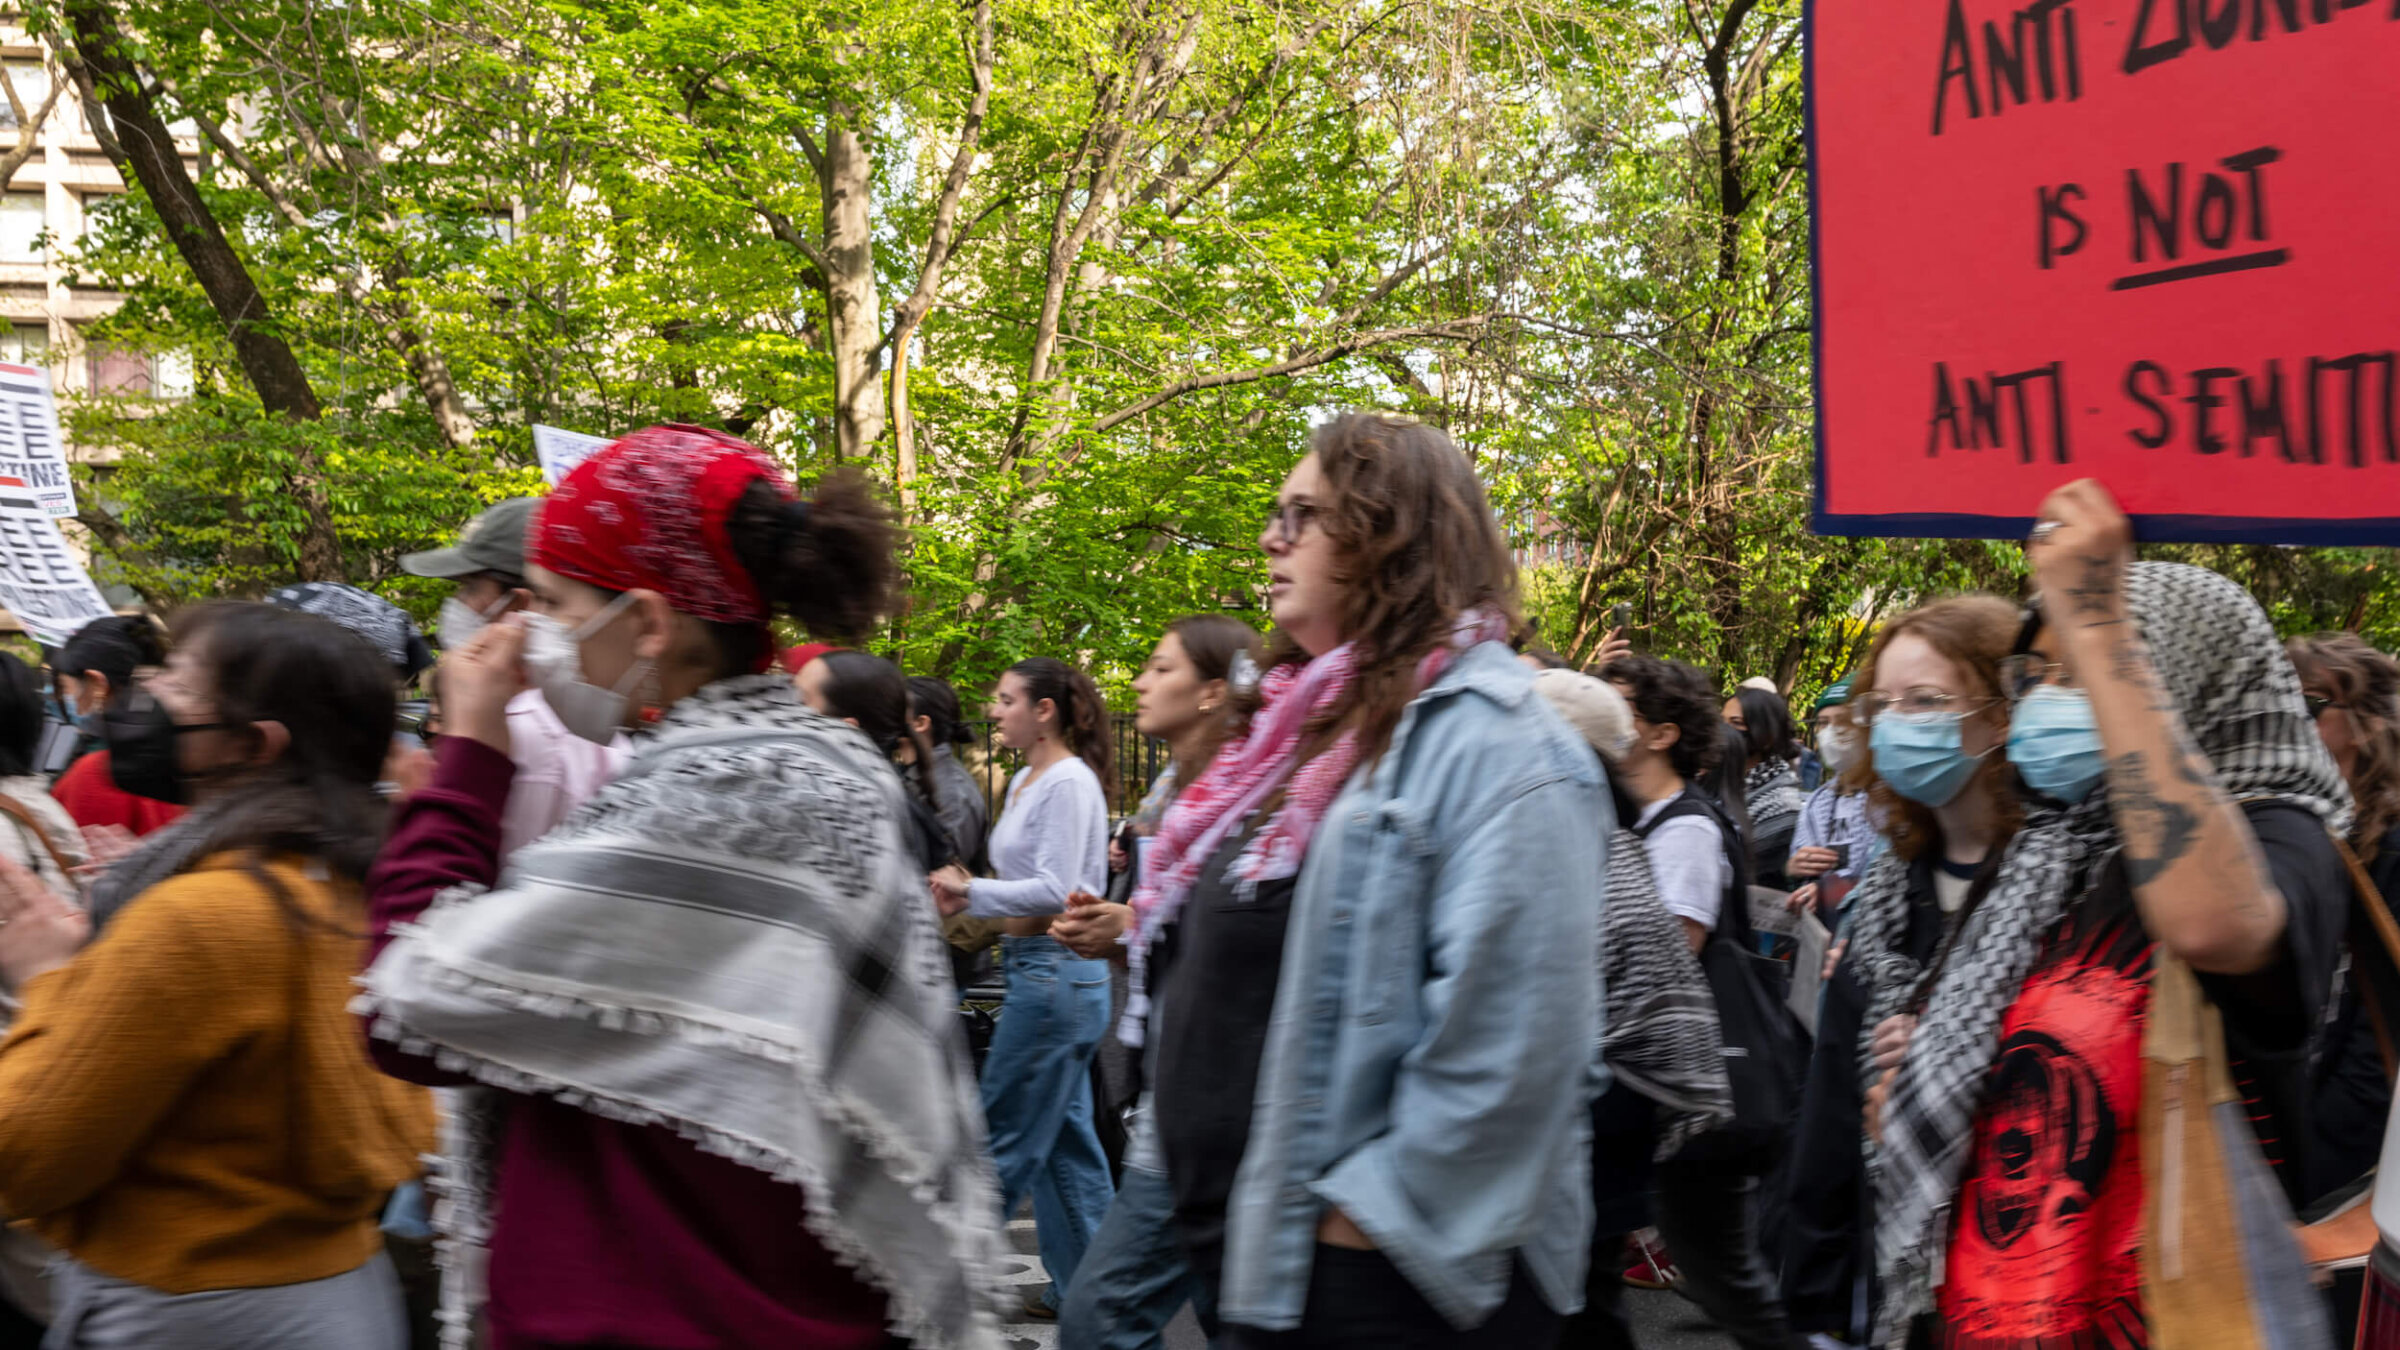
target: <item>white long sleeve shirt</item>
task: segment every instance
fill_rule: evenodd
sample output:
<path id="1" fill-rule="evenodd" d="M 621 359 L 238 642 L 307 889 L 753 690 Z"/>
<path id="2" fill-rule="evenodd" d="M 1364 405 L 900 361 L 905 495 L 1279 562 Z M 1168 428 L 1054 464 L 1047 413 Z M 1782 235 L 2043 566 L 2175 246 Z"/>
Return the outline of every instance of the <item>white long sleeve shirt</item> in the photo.
<path id="1" fill-rule="evenodd" d="M 1026 769 L 1012 779 L 1005 808 L 988 838 L 988 854 L 997 878 L 973 880 L 969 892 L 969 913 L 986 918 L 1030 917 L 1063 913 L 1067 895 L 1076 889 L 1104 895 L 1107 883 L 1106 857 L 1108 817 L 1105 795 L 1096 773 L 1080 758 L 1070 756 L 1053 764 L 1028 786 Z"/>

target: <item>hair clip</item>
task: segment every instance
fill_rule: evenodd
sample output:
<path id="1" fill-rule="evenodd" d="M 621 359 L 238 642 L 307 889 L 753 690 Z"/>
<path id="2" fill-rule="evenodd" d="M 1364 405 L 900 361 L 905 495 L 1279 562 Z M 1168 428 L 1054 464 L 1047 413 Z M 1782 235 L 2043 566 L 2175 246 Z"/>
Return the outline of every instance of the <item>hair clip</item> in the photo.
<path id="1" fill-rule="evenodd" d="M 1255 695 L 1261 683 L 1261 673 L 1255 661 L 1247 651 L 1237 651 L 1230 665 L 1227 678 L 1228 688 L 1238 696 L 1245 698 Z"/>

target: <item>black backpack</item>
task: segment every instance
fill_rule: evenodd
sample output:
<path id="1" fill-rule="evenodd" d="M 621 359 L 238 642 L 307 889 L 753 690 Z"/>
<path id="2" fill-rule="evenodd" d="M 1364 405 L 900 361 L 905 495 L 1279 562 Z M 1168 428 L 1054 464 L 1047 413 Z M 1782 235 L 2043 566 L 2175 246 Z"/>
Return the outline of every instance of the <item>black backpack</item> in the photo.
<path id="1" fill-rule="evenodd" d="M 1718 923 L 1697 954 L 1717 1006 L 1735 1113 L 1732 1121 L 1691 1141 L 1676 1157 L 1724 1161 L 1764 1170 L 1770 1165 L 1797 1114 L 1808 1055 L 1807 1035 L 1786 1004 L 1783 964 L 1759 951 L 1749 916 L 1749 859 L 1736 830 L 1721 809 L 1704 794 L 1688 790 L 1632 832 L 1644 840 L 1668 819 L 1699 815 L 1715 820 L 1732 879 L 1721 897 Z"/>

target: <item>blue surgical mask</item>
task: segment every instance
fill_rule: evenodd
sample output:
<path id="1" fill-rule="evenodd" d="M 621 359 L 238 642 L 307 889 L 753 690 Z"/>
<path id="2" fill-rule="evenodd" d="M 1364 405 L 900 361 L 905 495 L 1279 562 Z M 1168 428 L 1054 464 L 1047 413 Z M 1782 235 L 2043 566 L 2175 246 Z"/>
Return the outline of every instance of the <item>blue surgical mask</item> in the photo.
<path id="1" fill-rule="evenodd" d="M 2071 805 L 2083 800 L 2105 773 L 2105 759 L 2089 697 L 2081 690 L 2046 684 L 2033 690 L 2015 705 L 2006 753 L 2025 785 L 2041 795 Z"/>
<path id="2" fill-rule="evenodd" d="M 1874 718 L 1870 740 L 1875 774 L 1902 797 L 1936 809 L 1954 801 L 1981 765 L 1981 757 L 1964 753 L 1961 736 L 1964 713 L 1932 713 L 1910 714 L 1886 712 Z"/>

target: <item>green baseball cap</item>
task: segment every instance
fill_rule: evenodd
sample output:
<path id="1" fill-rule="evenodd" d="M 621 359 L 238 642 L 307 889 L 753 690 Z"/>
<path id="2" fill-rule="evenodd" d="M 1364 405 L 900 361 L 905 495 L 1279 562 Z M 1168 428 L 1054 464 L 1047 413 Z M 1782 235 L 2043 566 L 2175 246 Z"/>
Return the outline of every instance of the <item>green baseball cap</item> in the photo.
<path id="1" fill-rule="evenodd" d="M 448 547 L 410 554 L 400 559 L 403 569 L 413 575 L 454 580 L 492 571 L 520 577 L 526 572 L 526 535 L 540 498 L 516 498 L 496 503 L 467 522 L 454 543 Z"/>
<path id="2" fill-rule="evenodd" d="M 1852 672 L 1826 687 L 1820 694 L 1812 707 L 1812 715 L 1845 703 L 1849 700 L 1856 671 Z"/>

